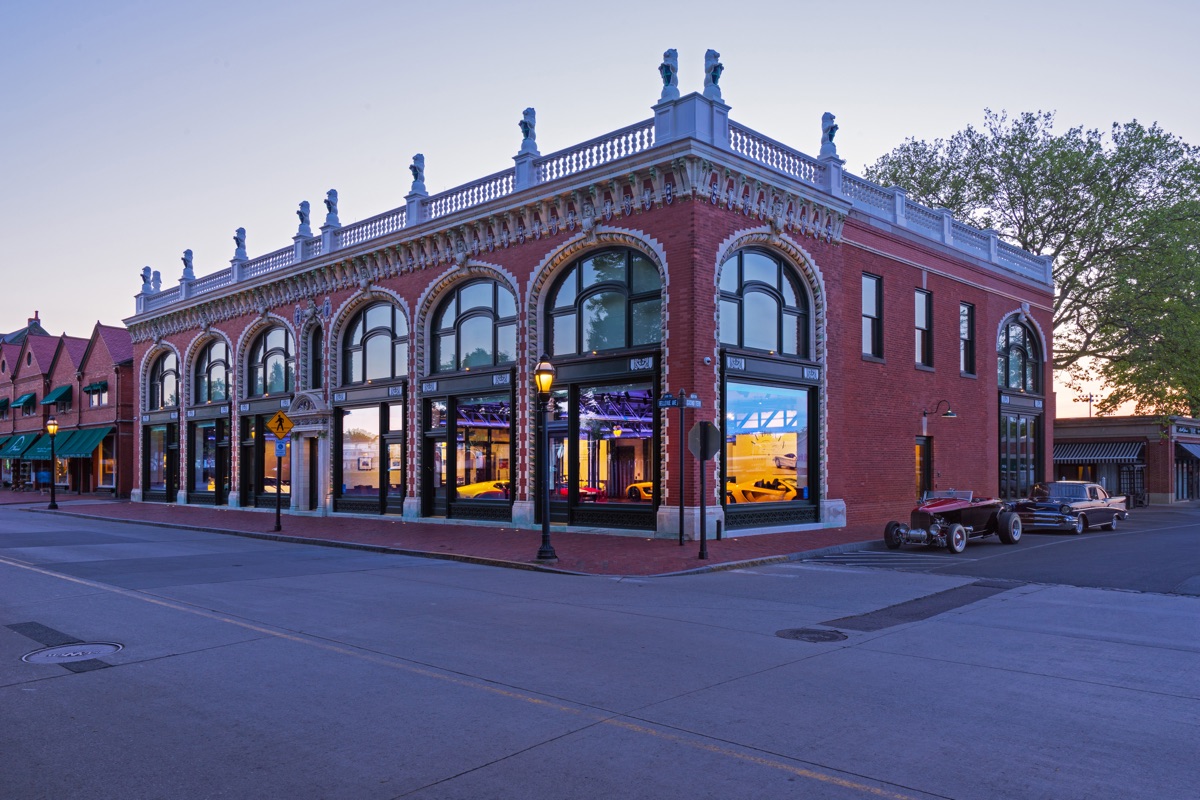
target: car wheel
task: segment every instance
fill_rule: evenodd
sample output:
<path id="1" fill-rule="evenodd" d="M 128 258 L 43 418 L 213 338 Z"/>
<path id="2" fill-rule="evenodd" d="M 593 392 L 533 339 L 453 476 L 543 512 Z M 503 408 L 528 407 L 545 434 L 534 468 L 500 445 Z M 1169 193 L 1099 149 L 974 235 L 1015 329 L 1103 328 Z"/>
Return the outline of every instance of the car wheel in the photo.
<path id="1" fill-rule="evenodd" d="M 1087 530 L 1088 525 L 1087 520 L 1085 515 L 1081 514 L 1076 517 L 1074 527 L 1072 532 L 1077 535 L 1082 534 Z"/>
<path id="2" fill-rule="evenodd" d="M 947 546 L 950 552 L 957 554 L 961 553 L 966 549 L 967 539 L 967 534 L 965 528 L 960 524 L 955 523 L 950 526 L 947 535 Z"/>
<path id="3" fill-rule="evenodd" d="M 901 526 L 899 522 L 891 521 L 885 526 L 884 540 L 886 547 L 891 550 L 897 549 L 901 546 L 902 542 L 898 532 Z"/>
<path id="4" fill-rule="evenodd" d="M 1112 531 L 1116 530 L 1117 526 L 1118 515 L 1114 514 L 1112 517 L 1110 522 L 1107 525 L 1101 526 L 1105 529 Z"/>
<path id="5" fill-rule="evenodd" d="M 998 535 L 1001 542 L 1005 544 L 1015 544 L 1020 540 L 1022 533 L 1022 525 L 1019 516 L 1014 512 L 1002 512 L 997 516 Z"/>
<path id="6" fill-rule="evenodd" d="M 631 487 L 628 491 L 627 495 L 630 500 L 636 501 L 640 499 L 640 493 L 638 489 Z"/>

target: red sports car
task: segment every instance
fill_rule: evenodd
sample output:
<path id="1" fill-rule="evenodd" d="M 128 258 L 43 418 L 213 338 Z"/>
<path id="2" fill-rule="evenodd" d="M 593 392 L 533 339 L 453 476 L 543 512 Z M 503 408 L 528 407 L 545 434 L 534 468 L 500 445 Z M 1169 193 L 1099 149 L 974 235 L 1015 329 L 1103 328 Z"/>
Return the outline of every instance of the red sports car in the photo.
<path id="1" fill-rule="evenodd" d="M 890 549 L 898 549 L 902 544 L 917 543 L 932 547 L 945 547 L 954 553 L 962 553 L 969 539 L 980 538 L 996 534 L 1003 544 L 1015 544 L 1021 537 L 1022 526 L 1020 518 L 1005 501 L 989 498 L 974 498 L 971 491 L 929 491 L 911 513 L 909 525 L 894 521 L 887 523 L 884 534 L 885 545 Z"/>

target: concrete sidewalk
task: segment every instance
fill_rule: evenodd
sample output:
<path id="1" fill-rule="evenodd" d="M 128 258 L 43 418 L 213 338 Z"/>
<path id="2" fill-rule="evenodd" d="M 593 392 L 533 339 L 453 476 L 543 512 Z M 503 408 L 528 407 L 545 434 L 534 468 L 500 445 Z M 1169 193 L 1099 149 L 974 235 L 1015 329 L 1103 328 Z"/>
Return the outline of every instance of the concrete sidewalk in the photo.
<path id="1" fill-rule="evenodd" d="M 744 536 L 728 535 L 720 541 L 708 540 L 708 560 L 698 559 L 699 542 L 649 538 L 644 536 L 570 532 L 564 528 L 552 529 L 552 542 L 559 562 L 548 566 L 535 561 L 541 539 L 540 531 L 448 522 L 406 521 L 394 518 L 337 515 L 332 517 L 282 516 L 280 533 L 274 532 L 274 513 L 264 511 L 117 501 L 69 496 L 59 497 L 57 514 L 207 531 L 321 545 L 351 547 L 504 566 L 591 575 L 648 576 L 711 571 L 761 563 L 792 560 L 823 553 L 882 546 L 881 533 L 872 525 Z M 0 505 L 26 505 L 30 511 L 46 512 L 47 497 L 0 491 Z"/>

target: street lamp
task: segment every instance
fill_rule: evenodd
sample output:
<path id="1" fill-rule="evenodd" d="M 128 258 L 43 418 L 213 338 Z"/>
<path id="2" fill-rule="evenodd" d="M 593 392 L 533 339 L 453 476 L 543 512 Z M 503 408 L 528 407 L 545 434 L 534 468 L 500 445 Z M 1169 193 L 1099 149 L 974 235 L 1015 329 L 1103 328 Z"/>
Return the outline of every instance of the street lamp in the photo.
<path id="1" fill-rule="evenodd" d="M 51 460 L 50 502 L 48 506 L 48 510 L 57 510 L 58 506 L 56 502 L 56 454 L 55 441 L 56 435 L 59 429 L 59 425 L 55 416 L 51 413 L 46 422 L 46 430 L 50 438 Z"/>
<path id="2" fill-rule="evenodd" d="M 553 407 L 550 393 L 556 371 L 548 356 L 543 354 L 534 371 L 534 380 L 538 395 L 538 410 L 542 445 L 539 459 L 543 465 L 542 471 L 546 485 L 541 500 L 542 541 L 537 556 L 537 561 L 556 561 L 557 557 L 550 540 L 550 497 L 554 488 L 550 466 L 551 452 L 549 437 L 549 422 Z"/>

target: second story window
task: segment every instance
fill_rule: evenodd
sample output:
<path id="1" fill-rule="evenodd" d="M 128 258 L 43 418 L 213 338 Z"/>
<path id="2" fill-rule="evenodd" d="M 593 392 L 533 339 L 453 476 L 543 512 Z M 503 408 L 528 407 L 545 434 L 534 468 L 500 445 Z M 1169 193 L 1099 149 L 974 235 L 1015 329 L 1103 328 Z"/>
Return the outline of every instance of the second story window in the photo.
<path id="1" fill-rule="evenodd" d="M 88 408 L 96 408 L 108 405 L 109 397 L 109 390 L 107 381 L 101 381 L 83 386 L 83 391 L 88 397 Z"/>
<path id="2" fill-rule="evenodd" d="M 295 366 L 292 336 L 283 326 L 276 325 L 262 332 L 256 339 L 251 349 L 248 363 L 250 378 L 248 389 L 248 396 L 258 396 L 293 392 L 295 383 Z"/>
<path id="3" fill-rule="evenodd" d="M 959 326 L 960 352 L 960 372 L 969 375 L 976 374 L 975 349 L 975 310 L 972 304 L 960 303 Z"/>
<path id="4" fill-rule="evenodd" d="M 882 301 L 882 278 L 868 273 L 862 273 L 862 352 L 865 357 L 883 358 Z"/>
<path id="5" fill-rule="evenodd" d="M 915 290 L 915 363 L 920 366 L 932 367 L 933 363 L 932 322 L 932 297 L 929 292 L 922 290 Z"/>
<path id="6" fill-rule="evenodd" d="M 406 377 L 407 373 L 409 343 L 408 324 L 402 310 L 387 302 L 380 302 L 369 306 L 355 315 L 348 327 L 342 348 L 342 371 L 344 384 L 354 384 L 379 380 L 389 380 Z"/>
<path id="7" fill-rule="evenodd" d="M 807 295 L 796 283 L 791 270 L 782 260 L 763 251 L 748 250 L 737 253 L 722 265 L 720 276 L 720 342 L 731 347 L 753 349 L 805 358 L 811 357 L 809 343 Z"/>
<path id="8" fill-rule="evenodd" d="M 153 411 L 168 408 L 173 408 L 179 406 L 179 385 L 178 362 L 177 356 L 172 352 L 164 352 L 154 361 L 150 371 L 149 383 L 148 404 L 147 410 Z"/>
<path id="9" fill-rule="evenodd" d="M 205 346 L 196 360 L 194 380 L 195 392 L 194 403 L 226 402 L 229 398 L 229 367 L 228 346 L 222 340 L 214 340 Z"/>
<path id="10" fill-rule="evenodd" d="M 653 345 L 661 343 L 662 316 L 661 303 L 661 278 L 654 264 L 638 252 L 627 249 L 611 249 L 590 254 L 573 263 L 553 284 L 549 296 L 547 324 L 551 334 L 551 355 L 564 356 Z"/>
<path id="11" fill-rule="evenodd" d="M 516 357 L 517 317 L 515 297 L 509 289 L 491 280 L 477 280 L 455 287 L 441 304 L 434 316 L 434 347 L 433 372 L 445 372 L 502 365 L 514 362 Z"/>
<path id="12" fill-rule="evenodd" d="M 1022 392 L 1041 393 L 1041 365 L 1040 350 L 1034 332 L 1027 326 L 1013 318 L 1004 327 L 997 342 L 997 356 L 998 360 L 997 373 L 999 389 Z"/>

